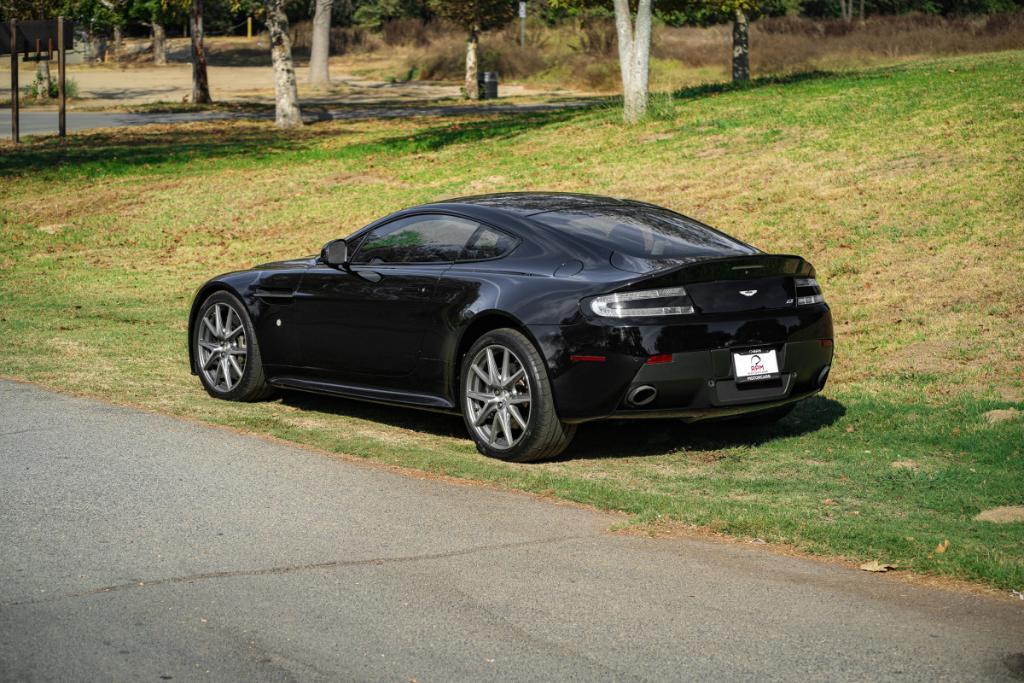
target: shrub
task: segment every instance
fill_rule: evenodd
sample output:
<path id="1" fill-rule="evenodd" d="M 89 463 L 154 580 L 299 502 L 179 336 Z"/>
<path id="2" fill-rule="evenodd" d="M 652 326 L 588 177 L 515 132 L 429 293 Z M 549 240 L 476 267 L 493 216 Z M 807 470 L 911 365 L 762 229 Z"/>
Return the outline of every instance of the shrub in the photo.
<path id="1" fill-rule="evenodd" d="M 58 79 L 54 77 L 50 79 L 49 90 L 47 91 L 44 79 L 37 74 L 32 83 L 24 87 L 22 90 L 23 95 L 26 100 L 36 100 L 55 99 L 59 97 L 59 88 Z M 73 78 L 65 78 L 65 94 L 67 99 L 73 99 L 78 97 L 78 91 L 77 84 Z"/>

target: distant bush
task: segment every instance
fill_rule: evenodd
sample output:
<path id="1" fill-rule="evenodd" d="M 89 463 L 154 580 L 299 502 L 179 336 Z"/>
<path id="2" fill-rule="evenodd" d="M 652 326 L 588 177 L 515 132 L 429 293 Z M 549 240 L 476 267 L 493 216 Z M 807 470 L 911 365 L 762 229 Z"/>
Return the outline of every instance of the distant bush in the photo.
<path id="1" fill-rule="evenodd" d="M 37 74 L 32 83 L 24 87 L 22 90 L 23 97 L 27 100 L 33 101 L 38 100 L 55 99 L 59 97 L 59 83 L 56 77 L 51 78 L 48 91 L 44 79 Z M 65 94 L 67 99 L 73 99 L 78 97 L 78 89 L 77 84 L 73 78 L 65 78 Z"/>

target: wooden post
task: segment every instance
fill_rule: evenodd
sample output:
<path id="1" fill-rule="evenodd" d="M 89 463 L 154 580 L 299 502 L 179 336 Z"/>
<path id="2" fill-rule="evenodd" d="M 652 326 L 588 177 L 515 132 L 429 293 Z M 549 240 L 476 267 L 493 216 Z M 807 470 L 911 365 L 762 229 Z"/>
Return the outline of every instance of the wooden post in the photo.
<path id="1" fill-rule="evenodd" d="M 247 18 L 247 39 L 251 39 L 252 37 L 252 17 L 250 16 L 248 17 Z"/>
<path id="2" fill-rule="evenodd" d="M 17 28 L 17 22 L 13 18 L 10 22 L 10 43 L 11 65 L 11 106 L 12 128 L 12 142 L 17 145 L 20 141 L 19 126 L 19 94 L 18 71 Z"/>
<path id="3" fill-rule="evenodd" d="M 66 55 L 64 29 L 64 16 L 59 16 L 57 21 L 58 59 L 58 81 L 59 115 L 59 134 L 60 138 L 66 138 L 66 102 L 65 79 Z"/>

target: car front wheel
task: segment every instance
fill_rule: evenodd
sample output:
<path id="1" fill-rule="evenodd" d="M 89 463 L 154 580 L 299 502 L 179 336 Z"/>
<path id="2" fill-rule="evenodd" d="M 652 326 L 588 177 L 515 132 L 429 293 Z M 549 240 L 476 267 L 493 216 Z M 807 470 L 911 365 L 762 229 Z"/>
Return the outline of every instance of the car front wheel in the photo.
<path id="1" fill-rule="evenodd" d="M 211 396 L 227 400 L 242 401 L 255 401 L 265 397 L 269 390 L 263 370 L 259 347 L 250 318 L 244 306 L 236 297 L 225 291 L 217 291 L 204 301 L 197 316 L 193 332 L 194 358 L 197 372 L 204 387 Z"/>
<path id="2" fill-rule="evenodd" d="M 577 426 L 561 422 L 556 413 L 550 385 L 542 358 L 529 339 L 516 330 L 502 328 L 489 332 L 476 341 L 462 360 L 461 377 L 461 407 L 468 430 L 480 452 L 490 457 L 513 462 L 529 462 L 556 456 L 568 446 Z"/>

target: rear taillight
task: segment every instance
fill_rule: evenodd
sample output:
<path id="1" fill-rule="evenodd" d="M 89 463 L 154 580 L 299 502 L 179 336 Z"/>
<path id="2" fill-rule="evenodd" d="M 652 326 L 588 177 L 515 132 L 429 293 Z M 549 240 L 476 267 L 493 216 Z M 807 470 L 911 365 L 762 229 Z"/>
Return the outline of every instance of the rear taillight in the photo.
<path id="1" fill-rule="evenodd" d="M 589 302 L 589 307 L 596 315 L 617 318 L 686 315 L 695 313 L 692 303 L 684 287 L 673 287 L 653 290 L 626 292 L 596 297 Z"/>
<path id="2" fill-rule="evenodd" d="M 809 305 L 823 303 L 824 301 L 819 283 L 813 278 L 795 278 L 796 294 L 796 302 L 798 306 L 803 305 Z"/>

